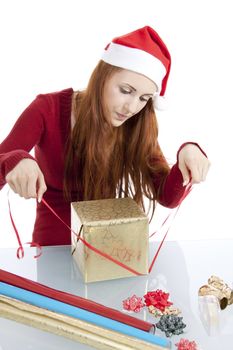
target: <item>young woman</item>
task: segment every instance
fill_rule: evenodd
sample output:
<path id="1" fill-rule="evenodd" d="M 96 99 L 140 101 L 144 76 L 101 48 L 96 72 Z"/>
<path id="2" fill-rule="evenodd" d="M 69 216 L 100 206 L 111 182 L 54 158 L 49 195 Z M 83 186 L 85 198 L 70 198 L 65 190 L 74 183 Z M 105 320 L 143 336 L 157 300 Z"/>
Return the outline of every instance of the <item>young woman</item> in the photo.
<path id="1" fill-rule="evenodd" d="M 205 180 L 209 167 L 209 162 L 205 154 L 196 143 L 189 142 L 182 145 L 177 154 L 177 163 L 170 168 L 158 144 L 158 127 L 154 110 L 164 96 L 169 75 L 171 60 L 169 52 L 158 34 L 151 28 L 147 26 L 123 36 L 116 38 L 105 48 L 102 58 L 91 75 L 87 88 L 83 91 L 74 92 L 72 88 L 57 92 L 40 95 L 29 105 L 19 118 L 10 133 L 0 145 L 0 189 L 8 182 L 12 190 L 25 198 L 37 198 L 37 212 L 33 235 L 33 241 L 43 245 L 51 245 L 70 244 L 70 232 L 48 209 L 41 200 L 42 196 L 64 221 L 70 226 L 70 201 L 99 199 L 130 196 L 144 209 L 143 198 L 148 197 L 154 208 L 157 201 L 167 207 L 174 207 L 178 205 L 189 182 L 198 183 Z M 33 158 L 29 153 L 34 146 L 36 156 Z"/>

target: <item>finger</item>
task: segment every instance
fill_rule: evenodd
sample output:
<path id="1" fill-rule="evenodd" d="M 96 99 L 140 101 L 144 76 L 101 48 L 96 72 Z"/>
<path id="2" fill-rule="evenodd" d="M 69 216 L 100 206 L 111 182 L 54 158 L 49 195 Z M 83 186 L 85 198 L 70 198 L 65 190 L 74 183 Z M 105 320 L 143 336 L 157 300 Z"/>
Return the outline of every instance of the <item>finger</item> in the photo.
<path id="1" fill-rule="evenodd" d="M 186 165 L 190 172 L 192 180 L 192 184 L 194 184 L 198 183 L 202 181 L 202 171 L 203 167 L 202 163 L 198 162 L 195 159 L 191 158 L 193 159 L 188 159 L 188 162 L 187 160 Z"/>
<path id="2" fill-rule="evenodd" d="M 25 176 L 21 176 L 23 177 L 20 177 L 20 179 L 17 179 L 16 184 L 18 190 L 18 194 L 22 197 L 26 199 L 28 198 L 27 195 L 27 182 L 28 182 L 26 177 Z"/>
<path id="3" fill-rule="evenodd" d="M 189 183 L 190 179 L 190 175 L 189 170 L 185 165 L 184 163 L 182 166 L 182 163 L 179 167 L 180 170 L 182 174 L 183 180 L 183 186 L 185 186 Z"/>
<path id="4" fill-rule="evenodd" d="M 17 194 L 18 194 L 17 190 L 14 184 L 15 183 L 13 183 L 9 181 L 8 184 L 11 189 Z"/>
<path id="5" fill-rule="evenodd" d="M 202 181 L 205 181 L 207 176 L 207 174 L 209 170 L 210 166 L 210 162 L 208 162 L 208 164 L 203 168 L 202 175 Z"/>
<path id="6" fill-rule="evenodd" d="M 37 182 L 37 178 L 34 176 L 30 177 L 29 177 L 27 185 L 27 198 L 35 198 L 37 197 L 36 186 Z"/>
<path id="7" fill-rule="evenodd" d="M 198 167 L 194 166 L 192 167 L 190 167 L 191 176 L 192 178 L 192 182 L 193 184 L 198 183 L 201 181 L 202 181 L 202 172 Z"/>
<path id="8" fill-rule="evenodd" d="M 16 178 L 12 176 L 8 181 L 7 183 L 8 183 L 11 188 L 12 188 L 15 193 L 22 197 L 23 197 L 23 189 L 19 181 L 18 182 Z"/>
<path id="9" fill-rule="evenodd" d="M 37 194 L 38 202 L 40 203 L 42 199 L 44 193 L 47 189 L 44 179 L 44 177 L 42 173 L 40 173 L 38 177 L 37 184 Z"/>

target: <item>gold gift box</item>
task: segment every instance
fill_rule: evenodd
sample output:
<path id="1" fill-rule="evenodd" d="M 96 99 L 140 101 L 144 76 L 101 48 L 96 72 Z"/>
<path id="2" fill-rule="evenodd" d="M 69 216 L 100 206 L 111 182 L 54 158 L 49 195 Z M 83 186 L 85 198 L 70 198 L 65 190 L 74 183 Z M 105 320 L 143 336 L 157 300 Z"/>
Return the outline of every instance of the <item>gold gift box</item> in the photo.
<path id="1" fill-rule="evenodd" d="M 71 223 L 72 231 L 78 234 L 80 233 L 80 237 L 96 248 L 141 274 L 148 274 L 148 241 L 149 227 L 148 218 L 132 198 L 118 198 L 116 199 L 109 199 L 75 202 L 71 203 Z M 77 239 L 77 235 L 72 233 L 71 241 L 72 243 L 72 251 L 73 257 L 81 272 L 86 283 L 120 278 L 134 276 L 135 274 L 100 255 L 88 248 L 82 241 Z"/>

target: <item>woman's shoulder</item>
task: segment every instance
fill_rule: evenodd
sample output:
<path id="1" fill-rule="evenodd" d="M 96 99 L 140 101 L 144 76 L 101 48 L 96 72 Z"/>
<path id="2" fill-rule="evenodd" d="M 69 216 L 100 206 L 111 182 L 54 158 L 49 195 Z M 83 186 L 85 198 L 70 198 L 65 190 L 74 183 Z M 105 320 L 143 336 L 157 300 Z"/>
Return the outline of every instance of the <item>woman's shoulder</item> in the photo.
<path id="1" fill-rule="evenodd" d="M 73 95 L 74 93 L 73 88 L 67 88 L 62 90 L 46 93 L 41 93 L 37 95 L 34 101 L 34 103 L 40 110 L 45 111 L 58 110 L 58 108 L 61 112 L 65 111 L 69 111 L 71 108 L 72 101 Z"/>
<path id="2" fill-rule="evenodd" d="M 62 99 L 67 98 L 72 98 L 74 91 L 72 87 L 61 90 L 52 92 L 45 93 L 41 93 L 37 95 L 37 98 L 42 98 L 50 100 Z"/>

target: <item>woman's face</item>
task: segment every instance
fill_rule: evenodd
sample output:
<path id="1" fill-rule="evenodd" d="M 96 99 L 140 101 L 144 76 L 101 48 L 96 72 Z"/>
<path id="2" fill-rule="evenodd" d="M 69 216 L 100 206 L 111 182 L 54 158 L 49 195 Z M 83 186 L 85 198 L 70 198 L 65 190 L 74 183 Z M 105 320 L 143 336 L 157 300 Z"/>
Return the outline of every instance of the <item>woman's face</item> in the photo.
<path id="1" fill-rule="evenodd" d="M 108 81 L 105 86 L 104 93 L 104 99 L 107 113 L 111 120 L 113 126 L 118 127 L 124 123 L 127 120 L 132 117 L 140 111 L 146 104 L 149 99 L 154 95 L 157 90 L 155 83 L 148 78 L 140 74 L 124 69 L 120 71 L 115 73 Z"/>

